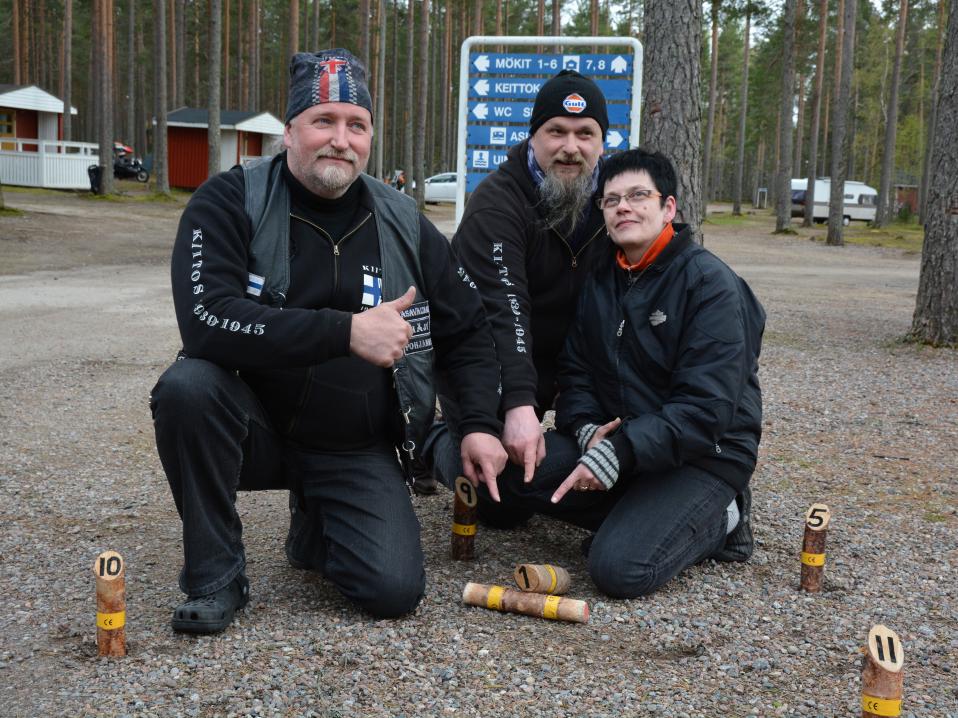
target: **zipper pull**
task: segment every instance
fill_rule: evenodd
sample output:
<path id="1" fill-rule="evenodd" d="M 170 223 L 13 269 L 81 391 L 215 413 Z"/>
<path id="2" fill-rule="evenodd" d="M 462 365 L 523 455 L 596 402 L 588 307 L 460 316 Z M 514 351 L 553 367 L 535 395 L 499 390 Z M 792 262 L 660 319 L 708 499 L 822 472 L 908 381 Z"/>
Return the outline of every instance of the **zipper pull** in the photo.
<path id="1" fill-rule="evenodd" d="M 404 418 L 407 425 L 411 423 L 409 416 L 413 410 L 411 406 L 406 409 L 406 410 L 401 412 Z"/>
<path id="2" fill-rule="evenodd" d="M 577 257 L 574 255 L 573 254 L 572 261 L 572 267 L 573 269 L 577 268 Z"/>
<path id="3" fill-rule="evenodd" d="M 333 247 L 333 252 L 335 256 L 339 256 L 340 254 L 338 244 L 334 244 Z"/>
<path id="4" fill-rule="evenodd" d="M 618 327 L 616 334 L 617 338 L 622 336 L 625 322 L 625 319 L 622 319 Z"/>

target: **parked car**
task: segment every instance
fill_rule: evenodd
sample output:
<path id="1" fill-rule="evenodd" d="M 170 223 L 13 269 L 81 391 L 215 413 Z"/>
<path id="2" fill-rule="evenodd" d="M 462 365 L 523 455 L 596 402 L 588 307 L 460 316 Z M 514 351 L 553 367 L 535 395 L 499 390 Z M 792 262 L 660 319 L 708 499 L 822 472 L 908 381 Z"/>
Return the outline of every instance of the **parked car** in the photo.
<path id="1" fill-rule="evenodd" d="M 457 178 L 457 172 L 445 172 L 430 177 L 425 180 L 425 202 L 429 203 L 450 202 L 456 202 Z"/>

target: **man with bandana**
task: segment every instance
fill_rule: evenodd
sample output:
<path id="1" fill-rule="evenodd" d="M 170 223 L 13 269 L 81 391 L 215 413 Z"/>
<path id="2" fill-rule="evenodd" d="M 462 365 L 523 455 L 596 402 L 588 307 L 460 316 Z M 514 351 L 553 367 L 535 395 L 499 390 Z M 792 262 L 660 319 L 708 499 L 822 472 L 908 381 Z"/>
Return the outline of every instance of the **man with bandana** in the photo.
<path id="1" fill-rule="evenodd" d="M 461 453 L 466 475 L 476 482 L 491 483 L 506 464 L 495 390 L 499 376 L 490 329 L 479 296 L 455 262 L 446 239 L 418 211 L 413 199 L 364 174 L 372 140 L 372 106 L 362 64 L 344 49 L 293 56 L 282 154 L 211 177 L 192 197 L 181 218 L 171 265 L 174 304 L 184 350 L 160 379 L 150 395 L 157 447 L 182 522 L 184 557 L 179 586 L 188 597 L 173 613 L 173 630 L 203 634 L 224 630 L 250 598 L 241 525 L 235 505 L 237 489 L 290 489 L 291 521 L 285 552 L 294 568 L 319 571 L 350 600 L 375 617 L 393 617 L 413 611 L 422 596 L 425 584 L 419 526 L 403 476 L 419 456 L 436 407 L 433 374 L 447 373 L 461 417 Z"/>
<path id="2" fill-rule="evenodd" d="M 609 125 L 605 99 L 595 82 L 573 70 L 563 70 L 539 89 L 530 118 L 530 138 L 511 148 L 506 161 L 479 185 L 470 198 L 452 244 L 465 270 L 478 288 L 492 327 L 501 370 L 501 415 L 504 421 L 503 443 L 511 461 L 521 467 L 528 482 L 546 454 L 541 425 L 543 414 L 552 408 L 556 394 L 556 362 L 575 312 L 577 297 L 585 279 L 608 246 L 602 215 L 594 201 L 604 139 Z M 435 425 L 427 443 L 427 456 L 435 476 L 448 486 L 459 469 L 454 437 L 458 434 L 458 407 L 453 396 L 441 387 L 442 408 L 447 422 Z M 486 520 L 513 523 L 522 517 L 507 518 L 508 506 L 493 518 L 485 501 L 480 508 Z M 488 485 L 493 500 L 499 500 L 496 485 Z"/>

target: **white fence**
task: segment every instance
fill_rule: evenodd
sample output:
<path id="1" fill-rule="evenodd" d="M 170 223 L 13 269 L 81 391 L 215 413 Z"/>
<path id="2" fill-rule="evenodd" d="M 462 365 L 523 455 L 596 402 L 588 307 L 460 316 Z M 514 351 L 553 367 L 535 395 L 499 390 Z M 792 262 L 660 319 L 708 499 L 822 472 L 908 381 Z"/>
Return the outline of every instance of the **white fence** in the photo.
<path id="1" fill-rule="evenodd" d="M 68 142 L 0 137 L 0 180 L 1 184 L 61 189 L 90 189 L 88 167 L 99 163 L 99 145 L 94 143 Z"/>

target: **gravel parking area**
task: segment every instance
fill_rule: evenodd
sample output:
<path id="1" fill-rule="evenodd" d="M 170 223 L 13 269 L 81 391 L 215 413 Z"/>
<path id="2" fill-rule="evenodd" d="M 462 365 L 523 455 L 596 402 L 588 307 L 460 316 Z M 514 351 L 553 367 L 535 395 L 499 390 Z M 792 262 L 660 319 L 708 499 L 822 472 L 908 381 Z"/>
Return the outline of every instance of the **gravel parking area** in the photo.
<path id="1" fill-rule="evenodd" d="M 749 281 L 769 313 L 761 370 L 765 402 L 765 432 L 753 485 L 756 553 L 747 564 L 702 563 L 647 599 L 610 601 L 592 587 L 578 549 L 585 532 L 540 518 L 511 533 L 479 527 L 476 562 L 454 563 L 449 556 L 451 493 L 413 498 L 422 525 L 428 585 L 417 612 L 402 620 L 375 621 L 355 610 L 322 578 L 290 568 L 283 553 L 288 517 L 285 493 L 263 492 L 240 495 L 253 601 L 223 635 L 197 638 L 174 634 L 169 625 L 181 556 L 179 523 L 153 444 L 147 393 L 178 347 L 166 264 L 180 205 L 99 203 L 69 196 L 8 192 L 6 202 L 27 212 L 0 221 L 0 581 L 8 606 L 0 617 L 0 715 L 5 716 L 596 716 L 859 716 L 861 649 L 872 625 L 882 622 L 899 633 L 905 650 L 903 717 L 958 718 L 958 362 L 955 352 L 901 343 L 909 327 L 919 272 L 918 256 L 861 247 L 825 248 L 804 229 L 795 237 L 773 237 L 768 217 L 738 226 L 706 225 L 706 244 Z M 590 602 L 589 624 L 566 624 L 463 606 L 460 592 L 467 581 L 507 584 L 519 562 L 550 562 L 568 568 L 574 582 L 569 595 Z M 128 657 L 112 660 L 96 657 L 93 559 L 109 548 L 126 559 Z M 825 590 L 812 596 L 797 590 L 804 512 L 815 501 L 831 507 Z M 450 228 L 451 206 L 428 209 L 441 228 Z"/>

